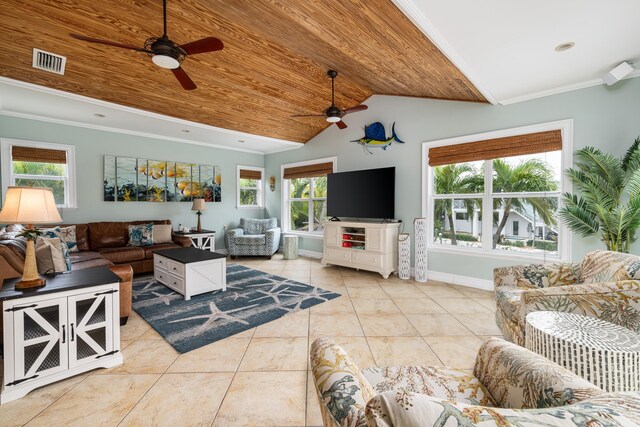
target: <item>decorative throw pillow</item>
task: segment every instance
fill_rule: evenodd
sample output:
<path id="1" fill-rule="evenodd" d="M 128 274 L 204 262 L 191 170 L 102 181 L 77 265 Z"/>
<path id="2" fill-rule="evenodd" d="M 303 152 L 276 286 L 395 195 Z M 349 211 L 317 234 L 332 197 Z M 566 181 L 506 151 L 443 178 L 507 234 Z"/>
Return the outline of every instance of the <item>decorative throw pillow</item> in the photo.
<path id="1" fill-rule="evenodd" d="M 129 246 L 149 246 L 153 245 L 153 231 L 154 225 L 151 223 L 147 224 L 133 225 L 128 225 L 129 237 Z"/>
<path id="2" fill-rule="evenodd" d="M 76 229 L 76 225 L 71 225 L 73 226 L 60 227 L 62 239 L 66 242 L 69 252 L 78 252 L 79 250 L 77 244 Z"/>
<path id="3" fill-rule="evenodd" d="M 153 244 L 172 243 L 172 226 L 169 224 L 153 224 Z"/>
<path id="4" fill-rule="evenodd" d="M 59 238 L 43 238 L 41 237 L 37 239 L 36 249 L 36 260 L 38 272 L 40 274 L 46 274 L 57 273 L 67 271 L 67 265 L 63 253 L 63 247 L 64 245 Z"/>

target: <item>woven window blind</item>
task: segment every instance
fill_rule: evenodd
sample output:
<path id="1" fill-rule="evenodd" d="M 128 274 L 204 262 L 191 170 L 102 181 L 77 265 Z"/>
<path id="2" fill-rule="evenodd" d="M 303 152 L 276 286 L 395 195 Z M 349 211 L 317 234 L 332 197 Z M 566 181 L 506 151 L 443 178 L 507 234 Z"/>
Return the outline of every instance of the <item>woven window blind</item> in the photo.
<path id="1" fill-rule="evenodd" d="M 429 166 L 438 166 L 482 160 L 488 160 L 505 157 L 533 154 L 562 150 L 562 135 L 561 130 L 550 131 L 485 140 L 448 146 L 436 147 L 429 149 Z"/>
<path id="2" fill-rule="evenodd" d="M 67 164 L 66 151 L 60 150 L 38 148 L 18 146 L 12 146 L 12 161 L 18 161 L 48 163 Z"/>
<path id="3" fill-rule="evenodd" d="M 261 171 L 253 170 L 249 170 L 241 169 L 240 172 L 240 178 L 243 179 L 247 179 L 260 180 L 262 179 L 262 175 Z"/>
<path id="4" fill-rule="evenodd" d="M 283 179 L 306 178 L 324 176 L 330 173 L 333 173 L 333 162 L 327 162 L 325 163 L 321 163 L 309 165 L 294 167 L 284 168 Z"/>

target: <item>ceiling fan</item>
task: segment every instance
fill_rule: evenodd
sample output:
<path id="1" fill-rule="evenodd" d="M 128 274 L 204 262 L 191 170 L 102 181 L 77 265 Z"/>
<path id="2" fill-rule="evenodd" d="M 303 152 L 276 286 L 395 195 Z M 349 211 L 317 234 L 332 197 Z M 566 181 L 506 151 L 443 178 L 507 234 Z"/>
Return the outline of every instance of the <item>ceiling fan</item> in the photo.
<path id="1" fill-rule="evenodd" d="M 154 64 L 166 69 L 170 69 L 179 82 L 185 90 L 191 90 L 196 89 L 196 85 L 193 81 L 181 67 L 181 63 L 190 55 L 222 50 L 224 46 L 222 41 L 214 37 L 208 37 L 182 45 L 179 45 L 167 37 L 167 11 L 166 0 L 163 0 L 163 35 L 160 37 L 150 37 L 145 40 L 143 48 L 111 41 L 94 38 L 76 34 L 70 34 L 71 37 L 81 40 L 111 46 L 147 53 L 151 58 Z"/>
<path id="2" fill-rule="evenodd" d="M 368 107 L 362 104 L 349 108 L 343 110 L 336 106 L 334 102 L 334 81 L 338 74 L 338 72 L 334 70 L 328 70 L 327 74 L 331 79 L 331 104 L 322 114 L 300 115 L 294 115 L 290 117 L 324 117 L 326 121 L 336 124 L 341 130 L 347 128 L 347 125 L 341 119 L 347 114 L 366 110 Z"/>

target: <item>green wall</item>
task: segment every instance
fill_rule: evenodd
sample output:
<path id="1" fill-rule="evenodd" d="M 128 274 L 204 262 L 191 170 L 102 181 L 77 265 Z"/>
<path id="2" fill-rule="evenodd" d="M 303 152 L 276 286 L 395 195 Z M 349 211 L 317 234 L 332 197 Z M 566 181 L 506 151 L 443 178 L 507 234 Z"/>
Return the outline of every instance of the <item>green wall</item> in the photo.
<path id="1" fill-rule="evenodd" d="M 404 97 L 374 96 L 365 102 L 370 107 L 367 111 L 347 117 L 348 129 L 341 131 L 332 126 L 311 140 L 301 149 L 265 156 L 266 175 L 280 177 L 280 164 L 333 156 L 337 156 L 337 170 L 344 171 L 390 166 L 396 166 L 396 218 L 404 221 L 406 231 L 412 233 L 412 219 L 421 216 L 421 142 L 565 119 L 574 119 L 574 150 L 587 146 L 594 146 L 618 156 L 622 155 L 640 133 L 640 79 L 624 80 L 613 87 L 599 86 L 505 106 L 432 100 Z M 511 263 L 503 259 L 456 255 L 432 252 L 429 256 L 429 270 L 491 280 L 493 267 Z M 376 121 L 383 121 L 389 134 L 392 122 L 396 122 L 396 131 L 405 144 L 393 144 L 387 151 L 373 150 L 373 154 L 367 154 L 358 144 L 348 141 L 360 138 L 363 134 L 363 126 Z M 604 247 L 596 238 L 584 239 L 575 236 L 572 244 L 573 260 L 579 260 L 588 251 Z M 276 192 L 267 192 L 267 210 L 270 216 L 280 217 L 281 206 L 280 181 L 278 177 Z M 301 239 L 300 248 L 321 252 L 322 240 Z M 640 241 L 631 248 L 634 253 L 640 253 Z"/>
<path id="2" fill-rule="evenodd" d="M 191 226 L 196 226 L 196 214 L 190 210 L 192 203 L 106 202 L 102 201 L 103 158 L 104 154 L 217 165 L 221 166 L 222 180 L 222 203 L 207 203 L 207 209 L 201 218 L 203 228 L 217 231 L 216 248 L 224 248 L 223 235 L 223 226 L 236 227 L 240 216 L 262 217 L 262 209 L 243 209 L 239 211 L 236 207 L 236 164 L 263 167 L 264 155 L 201 146 L 58 124 L 0 116 L 0 138 L 10 138 L 75 145 L 76 161 L 78 210 L 64 210 L 62 214 L 65 223 L 79 223 L 106 220 L 125 220 L 170 219 L 176 229 L 179 223 Z"/>

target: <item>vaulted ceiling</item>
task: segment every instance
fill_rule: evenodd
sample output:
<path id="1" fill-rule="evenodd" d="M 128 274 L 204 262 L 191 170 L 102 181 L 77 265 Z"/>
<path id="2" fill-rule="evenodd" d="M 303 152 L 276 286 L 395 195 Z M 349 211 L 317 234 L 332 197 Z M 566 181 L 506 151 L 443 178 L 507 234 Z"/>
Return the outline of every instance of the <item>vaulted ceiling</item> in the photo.
<path id="1" fill-rule="evenodd" d="M 373 94 L 400 95 L 479 102 L 486 102 L 483 96 L 471 83 L 390 0 L 342 0 L 330 1 L 268 0 L 168 0 L 168 33 L 171 39 L 182 44 L 208 36 L 218 37 L 226 44 L 223 51 L 188 57 L 183 66 L 199 87 L 193 91 L 183 91 L 171 72 L 156 67 L 145 54 L 75 40 L 67 34 L 74 33 L 142 46 L 146 37 L 162 35 L 162 2 L 158 0 L 3 0 L 0 16 L 4 47 L 0 51 L 0 75 L 14 79 L 213 126 L 304 143 L 329 125 L 320 118 L 291 118 L 291 114 L 314 114 L 326 109 L 330 99 L 330 84 L 325 71 L 331 67 L 340 71 L 336 84 L 336 104 L 343 108 L 357 105 Z M 31 68 L 33 47 L 67 57 L 66 73 L 62 76 Z"/>

